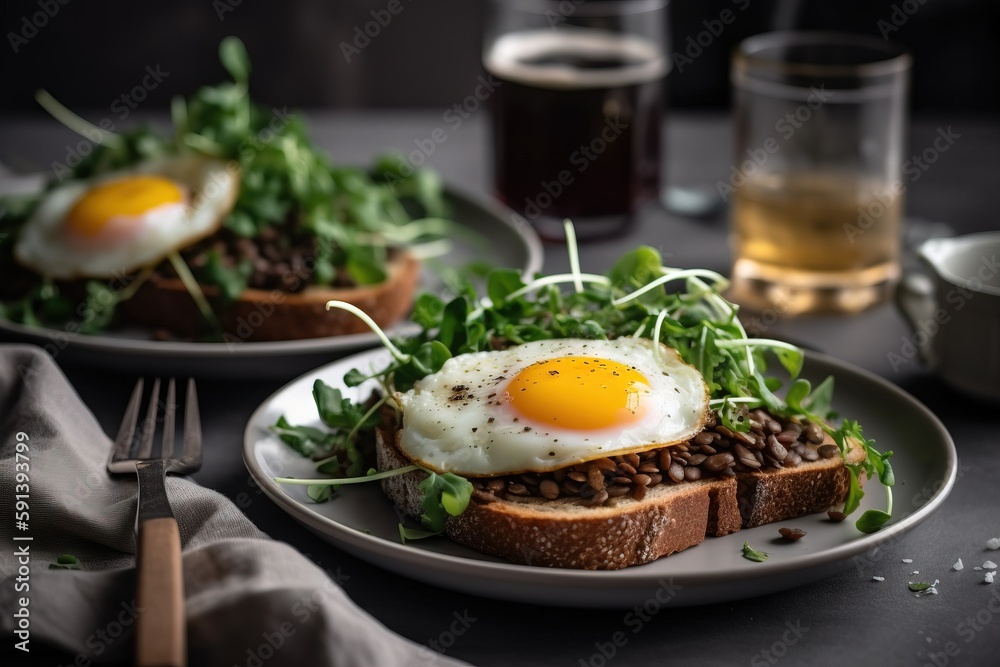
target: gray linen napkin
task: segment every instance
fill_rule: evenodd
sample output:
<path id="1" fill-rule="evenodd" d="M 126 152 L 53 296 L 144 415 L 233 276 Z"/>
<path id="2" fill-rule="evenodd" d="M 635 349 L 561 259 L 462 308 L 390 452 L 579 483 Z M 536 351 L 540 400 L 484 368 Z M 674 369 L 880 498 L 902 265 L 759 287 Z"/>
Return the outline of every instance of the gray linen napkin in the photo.
<path id="1" fill-rule="evenodd" d="M 24 598 L 28 599 L 29 649 L 47 643 L 76 654 L 76 664 L 130 661 L 132 627 L 137 611 L 134 601 L 134 527 L 137 483 L 133 476 L 109 476 L 105 466 L 111 443 L 51 358 L 36 347 L 0 345 L 0 557 L 0 633 L 14 644 Z M 272 540 L 258 530 L 227 498 L 184 477 L 170 476 L 166 485 L 182 538 L 189 650 L 191 665 L 327 665 L 348 666 L 463 665 L 394 634 L 354 604 L 329 576 L 290 546 Z M 15 513 L 17 464 L 26 461 L 15 452 L 19 433 L 26 434 L 28 464 L 29 490 L 27 530 L 18 530 Z M 47 569 L 60 554 L 75 554 L 83 564 L 83 571 Z M 19 550 L 27 548 L 30 574 L 19 573 Z M 14 650 L 15 664 L 33 664 L 29 654 Z"/>

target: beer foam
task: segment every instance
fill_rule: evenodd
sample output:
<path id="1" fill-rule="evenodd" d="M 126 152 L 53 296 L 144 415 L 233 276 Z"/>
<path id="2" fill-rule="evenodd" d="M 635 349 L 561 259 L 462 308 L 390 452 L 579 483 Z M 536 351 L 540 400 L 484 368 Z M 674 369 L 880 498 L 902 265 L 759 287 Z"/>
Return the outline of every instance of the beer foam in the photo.
<path id="1" fill-rule="evenodd" d="M 488 71 L 502 78 L 537 87 L 575 89 L 622 86 L 650 82 L 666 75 L 668 68 L 667 61 L 655 44 L 639 37 L 598 30 L 563 27 L 559 30 L 532 30 L 506 34 L 497 39 L 484 57 L 484 65 Z M 526 62 L 558 54 L 579 54 L 595 59 L 617 59 L 637 61 L 614 67 L 597 69 L 578 68 L 567 64 L 542 64 Z"/>

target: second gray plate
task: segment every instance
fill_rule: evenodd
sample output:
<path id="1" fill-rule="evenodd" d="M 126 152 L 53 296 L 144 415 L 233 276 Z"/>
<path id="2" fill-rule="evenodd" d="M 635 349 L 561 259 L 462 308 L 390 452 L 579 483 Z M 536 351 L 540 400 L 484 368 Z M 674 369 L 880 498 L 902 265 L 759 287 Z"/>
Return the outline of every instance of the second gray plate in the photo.
<path id="1" fill-rule="evenodd" d="M 291 378 L 349 352 L 376 345 L 379 338 L 370 333 L 321 338 L 271 342 L 211 343 L 160 341 L 151 340 L 145 332 L 119 332 L 93 336 L 72 334 L 56 329 L 30 327 L 0 320 L 0 341 L 26 342 L 40 345 L 59 360 L 103 369 L 134 373 L 179 375 L 233 379 L 256 378 Z M 458 268 L 471 261 L 484 259 L 496 266 L 520 268 L 529 275 L 542 269 L 542 245 L 533 229 L 518 216 L 498 204 L 486 203 L 447 187 L 446 192 L 456 221 L 483 241 L 474 243 L 465 238 L 453 238 L 453 251 L 439 260 L 445 267 Z M 436 291 L 442 286 L 439 278 L 425 266 L 419 289 Z M 407 325 L 401 324 L 389 330 L 390 335 L 407 333 Z"/>

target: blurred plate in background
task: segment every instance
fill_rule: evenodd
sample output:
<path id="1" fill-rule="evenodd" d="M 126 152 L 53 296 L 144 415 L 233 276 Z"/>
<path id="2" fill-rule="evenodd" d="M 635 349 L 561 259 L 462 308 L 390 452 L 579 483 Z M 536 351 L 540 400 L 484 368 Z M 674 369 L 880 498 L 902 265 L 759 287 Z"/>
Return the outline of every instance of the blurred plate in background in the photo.
<path id="1" fill-rule="evenodd" d="M 203 378 L 290 378 L 328 362 L 348 352 L 376 345 L 379 339 L 372 333 L 276 342 L 212 343 L 150 340 L 149 332 L 138 330 L 117 331 L 93 336 L 71 334 L 59 329 L 37 328 L 0 320 L 0 342 L 27 342 L 42 346 L 59 361 L 130 373 L 186 375 Z M 451 238 L 453 249 L 445 255 L 432 261 L 446 269 L 461 269 L 470 262 L 484 260 L 495 266 L 519 268 L 529 275 L 542 269 L 542 246 L 536 234 L 524 220 L 499 204 L 482 201 L 446 186 L 445 193 L 452 208 L 454 220 L 472 233 Z M 0 179 L 0 194 L 30 191 L 41 187 L 43 180 L 35 177 Z M 419 290 L 438 291 L 443 287 L 441 277 L 431 269 L 429 260 L 423 268 Z M 413 324 L 401 323 L 388 330 L 389 336 L 402 335 L 414 331 Z"/>

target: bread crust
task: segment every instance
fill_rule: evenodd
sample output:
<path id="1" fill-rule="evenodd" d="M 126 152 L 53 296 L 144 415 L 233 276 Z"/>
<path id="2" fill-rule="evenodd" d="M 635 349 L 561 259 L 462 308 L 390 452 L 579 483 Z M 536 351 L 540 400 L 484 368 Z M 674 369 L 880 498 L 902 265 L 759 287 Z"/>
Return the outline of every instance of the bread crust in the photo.
<path id="1" fill-rule="evenodd" d="M 795 468 L 770 469 L 766 471 L 737 473 L 737 495 L 744 528 L 750 528 L 800 517 L 809 514 L 825 511 L 844 502 L 849 486 L 849 474 L 840 457 L 803 464 Z"/>
<path id="2" fill-rule="evenodd" d="M 849 475 L 840 456 L 813 462 L 804 462 L 797 467 L 737 474 L 727 478 L 709 478 L 677 484 L 661 484 L 650 488 L 640 502 L 628 497 L 610 499 L 604 506 L 592 507 L 575 498 L 544 499 L 531 496 L 515 500 L 499 499 L 482 492 L 475 492 L 465 512 L 457 517 L 448 517 L 444 534 L 460 544 L 519 564 L 580 569 L 619 569 L 652 561 L 702 543 L 707 535 L 718 536 L 734 533 L 742 527 L 752 527 L 827 510 L 845 501 Z M 427 474 L 417 471 L 381 480 L 384 493 L 406 514 L 415 520 L 422 512 L 419 483 Z M 376 430 L 376 453 L 378 470 L 396 469 L 411 463 L 398 449 L 399 429 L 390 424 Z"/>
<path id="3" fill-rule="evenodd" d="M 420 262 L 409 253 L 401 252 L 388 264 L 388 278 L 382 283 L 349 289 L 309 287 L 299 293 L 290 293 L 279 290 L 246 289 L 240 298 L 218 314 L 225 342 L 292 340 L 363 333 L 369 330 L 366 324 L 354 315 L 342 310 L 326 310 L 325 305 L 329 300 L 341 300 L 356 306 L 364 311 L 381 327 L 385 328 L 400 320 L 410 309 L 420 273 Z M 133 298 L 121 304 L 121 312 L 126 321 L 155 329 L 165 329 L 177 337 L 195 338 L 205 334 L 205 323 L 193 299 L 179 279 L 154 277 L 140 288 Z M 207 298 L 212 299 L 219 294 L 215 286 L 201 286 Z"/>

